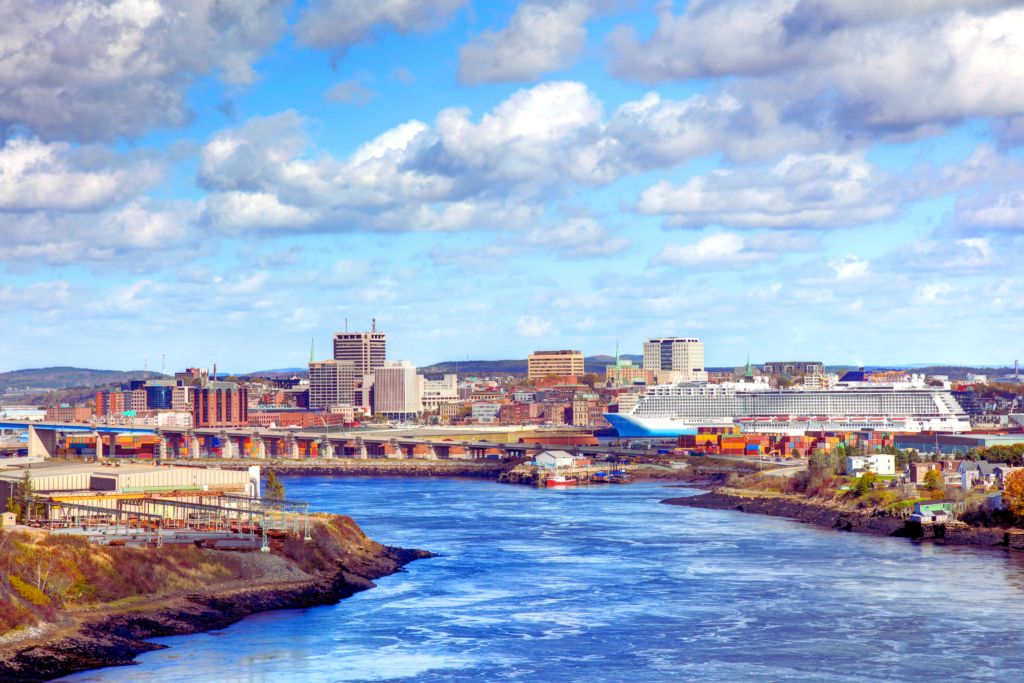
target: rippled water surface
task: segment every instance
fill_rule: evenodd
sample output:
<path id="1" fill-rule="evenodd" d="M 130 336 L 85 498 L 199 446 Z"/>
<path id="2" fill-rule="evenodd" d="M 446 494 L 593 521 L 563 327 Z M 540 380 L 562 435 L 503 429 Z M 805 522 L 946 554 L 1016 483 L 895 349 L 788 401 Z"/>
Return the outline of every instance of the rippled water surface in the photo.
<path id="1" fill-rule="evenodd" d="M 285 477 L 289 497 L 312 500 L 315 508 L 351 514 L 371 537 L 384 543 L 428 549 L 445 556 L 416 562 L 405 572 L 378 581 L 379 586 L 333 606 L 256 615 L 220 632 L 159 639 L 171 649 L 141 655 L 138 666 L 79 674 L 64 681 L 323 683 L 366 680 L 435 681 L 833 681 L 1024 681 L 1024 559 L 1001 552 L 916 545 L 908 541 L 832 532 L 788 521 L 733 512 L 695 510 L 656 504 L 667 497 L 698 492 L 645 483 L 571 491 L 549 491 L 470 480 L 373 478 Z"/>

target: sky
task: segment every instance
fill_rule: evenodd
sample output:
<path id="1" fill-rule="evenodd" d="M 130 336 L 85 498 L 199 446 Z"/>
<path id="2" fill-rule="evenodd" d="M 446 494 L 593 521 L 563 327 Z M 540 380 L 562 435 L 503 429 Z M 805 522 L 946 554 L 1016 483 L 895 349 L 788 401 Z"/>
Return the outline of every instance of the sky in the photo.
<path id="1" fill-rule="evenodd" d="M 781 360 L 818 360 L 831 364 L 1013 364 L 1022 332 L 1024 185 L 1024 3 L 995 0 L 710 0 L 685 2 L 629 0 L 39 0 L 0 4 L 0 371 L 59 365 L 111 369 L 213 367 L 239 372 L 305 365 L 313 342 L 323 360 L 335 331 L 377 329 L 388 334 L 388 358 L 424 365 L 445 360 L 523 358 L 536 349 L 580 349 L 586 354 L 639 353 L 647 337 L 694 336 L 704 342 L 708 367 Z"/>

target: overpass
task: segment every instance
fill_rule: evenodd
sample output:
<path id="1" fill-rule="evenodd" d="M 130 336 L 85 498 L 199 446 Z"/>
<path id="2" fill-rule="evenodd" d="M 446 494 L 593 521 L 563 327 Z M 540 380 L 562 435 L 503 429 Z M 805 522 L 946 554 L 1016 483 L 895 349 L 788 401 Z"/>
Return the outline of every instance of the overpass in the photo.
<path id="1" fill-rule="evenodd" d="M 103 458 L 105 434 L 110 436 L 109 454 L 114 451 L 114 437 L 119 434 L 142 434 L 156 436 L 158 445 L 153 455 L 162 459 L 187 459 L 217 457 L 228 459 L 323 459 L 342 458 L 435 459 L 470 460 L 510 456 L 523 457 L 544 450 L 567 450 L 575 455 L 594 456 L 647 456 L 648 451 L 607 446 L 567 446 L 445 439 L 442 434 L 435 437 L 393 435 L 384 430 L 355 432 L 244 427 L 235 428 L 145 427 L 96 426 L 80 423 L 0 421 L 0 428 L 29 429 L 28 456 L 57 458 L 57 439 L 60 434 L 84 434 L 96 439 L 96 457 Z M 712 456 L 718 458 L 757 463 L 759 459 L 740 456 Z M 215 451 L 214 438 L 222 445 Z M 761 461 L 766 465 L 775 467 L 779 464 Z"/>

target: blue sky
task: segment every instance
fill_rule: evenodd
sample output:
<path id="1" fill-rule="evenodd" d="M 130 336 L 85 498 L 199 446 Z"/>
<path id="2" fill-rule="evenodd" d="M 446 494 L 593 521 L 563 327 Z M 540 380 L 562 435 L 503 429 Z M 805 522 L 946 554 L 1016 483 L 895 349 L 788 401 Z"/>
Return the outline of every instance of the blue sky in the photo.
<path id="1" fill-rule="evenodd" d="M 660 2 L 601 0 L 468 1 L 464 0 L 82 0 L 76 3 L 23 3 L 0 11 L 0 330 L 0 371 L 53 364 L 126 369 L 199 365 L 246 371 L 304 364 L 311 338 L 325 356 L 334 330 L 368 328 L 372 317 L 389 336 L 389 357 L 423 365 L 441 360 L 522 358 L 537 348 L 578 348 L 589 354 L 638 351 L 649 336 L 692 335 L 704 340 L 709 367 L 789 358 L 878 365 L 921 362 L 1012 364 L 1021 331 L 1021 228 L 1024 224 L 1024 3 L 999 0 L 847 3 L 831 0 Z"/>

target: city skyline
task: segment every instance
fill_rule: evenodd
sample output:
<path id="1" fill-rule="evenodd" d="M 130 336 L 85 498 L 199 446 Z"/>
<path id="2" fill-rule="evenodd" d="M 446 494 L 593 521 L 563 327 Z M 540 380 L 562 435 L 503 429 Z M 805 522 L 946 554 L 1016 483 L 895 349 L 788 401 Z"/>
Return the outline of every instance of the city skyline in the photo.
<path id="1" fill-rule="evenodd" d="M 857 5 L 819 1 L 665 3 L 564 0 L 520 2 L 316 0 L 297 4 L 260 2 L 81 3 L 78 9 L 26 6 L 5 25 L 12 48 L 0 61 L 0 238 L 0 371 L 53 366 L 141 369 L 144 356 L 150 368 L 220 364 L 234 372 L 304 365 L 310 336 L 324 349 L 336 331 L 369 330 L 371 317 L 389 335 L 388 357 L 423 366 L 443 360 L 522 359 L 536 349 L 580 349 L 587 355 L 640 350 L 648 337 L 693 336 L 705 343 L 708 366 L 732 366 L 747 356 L 864 365 L 944 364 L 1013 366 L 1024 282 L 1012 266 L 1021 258 L 1024 94 L 1017 85 L 1024 60 L 1024 9 L 1000 2 Z M 72 36 L 83 53 L 67 57 L 60 36 Z"/>

